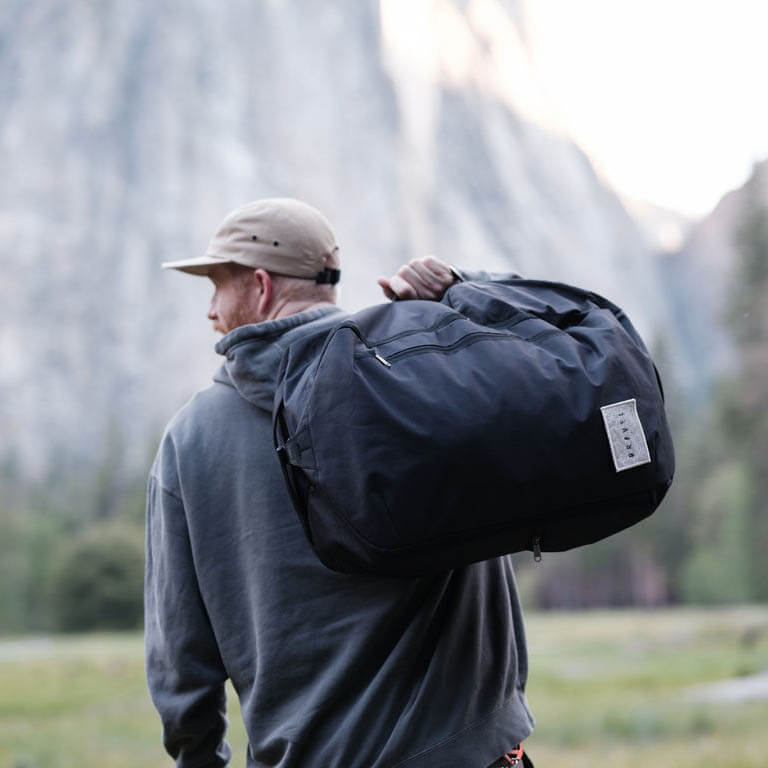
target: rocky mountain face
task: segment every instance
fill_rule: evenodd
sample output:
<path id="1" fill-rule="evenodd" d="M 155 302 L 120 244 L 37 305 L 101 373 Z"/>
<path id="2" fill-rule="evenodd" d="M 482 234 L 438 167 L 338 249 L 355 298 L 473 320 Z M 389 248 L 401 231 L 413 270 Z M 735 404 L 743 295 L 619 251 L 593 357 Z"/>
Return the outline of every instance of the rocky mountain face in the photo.
<path id="1" fill-rule="evenodd" d="M 754 206 L 768 207 L 768 160 L 755 164 L 751 177 L 743 186 L 724 195 L 712 212 L 692 227 L 682 247 L 676 252 L 660 260 L 660 268 L 668 294 L 673 326 L 680 336 L 676 353 L 680 359 L 678 370 L 689 377 L 685 382 L 685 389 L 702 398 L 707 396 L 707 385 L 719 376 L 736 373 L 734 340 L 729 329 L 728 316 L 733 309 L 733 299 L 738 287 L 740 255 L 738 239 L 747 215 Z"/>
<path id="2" fill-rule="evenodd" d="M 528 68 L 521 3 L 498 0 L 415 2 L 365 0 L 307 3 L 296 0 L 233 0 L 222 5 L 198 0 L 137 0 L 131 3 L 51 0 L 9 1 L 0 32 L 0 256 L 4 268 L 0 288 L 4 317 L 0 331 L 0 457 L 7 471 L 33 478 L 70 476 L 103 463 L 143 472 L 163 424 L 194 391 L 206 383 L 215 367 L 214 336 L 205 317 L 209 292 L 206 280 L 159 270 L 160 261 L 201 254 L 211 233 L 227 210 L 260 196 L 295 195 L 320 208 L 334 224 L 344 260 L 342 304 L 351 310 L 381 300 L 374 280 L 412 257 L 431 251 L 460 266 L 504 270 L 585 285 L 622 304 L 650 342 L 661 333 L 673 338 L 668 302 L 657 267 L 639 230 L 613 192 L 598 179 L 584 154 L 547 121 Z"/>

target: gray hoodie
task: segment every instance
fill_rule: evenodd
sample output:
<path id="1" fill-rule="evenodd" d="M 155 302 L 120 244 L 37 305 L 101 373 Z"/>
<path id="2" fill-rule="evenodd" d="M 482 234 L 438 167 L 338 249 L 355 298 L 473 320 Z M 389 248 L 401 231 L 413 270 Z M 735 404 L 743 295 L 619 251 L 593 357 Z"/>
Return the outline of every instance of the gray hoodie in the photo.
<path id="1" fill-rule="evenodd" d="M 227 358 L 211 386 L 199 393 L 171 420 L 150 473 L 147 512 L 145 615 L 147 673 L 150 693 L 163 721 L 165 746 L 180 767 L 228 766 L 224 684 L 229 677 L 239 696 L 249 742 L 247 765 L 286 768 L 482 768 L 530 734 L 533 722 L 523 695 L 527 665 L 521 612 L 510 557 L 499 558 L 429 578 L 411 579 L 359 577 L 331 572 L 314 556 L 288 497 L 271 438 L 271 410 L 277 366 L 284 348 L 302 335 L 329 328 L 344 317 L 336 307 L 324 307 L 273 321 L 240 327 L 223 337 L 216 349 Z"/>

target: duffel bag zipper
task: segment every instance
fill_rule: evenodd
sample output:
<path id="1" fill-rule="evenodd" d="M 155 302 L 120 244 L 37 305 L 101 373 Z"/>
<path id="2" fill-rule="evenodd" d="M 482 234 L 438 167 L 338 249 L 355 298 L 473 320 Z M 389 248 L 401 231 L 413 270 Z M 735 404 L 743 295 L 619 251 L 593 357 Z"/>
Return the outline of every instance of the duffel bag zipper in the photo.
<path id="1" fill-rule="evenodd" d="M 431 344 L 419 345 L 401 350 L 389 355 L 386 360 L 380 356 L 375 348 L 371 349 L 377 359 L 391 367 L 391 363 L 396 360 L 404 357 L 419 354 L 430 351 L 441 353 L 450 353 L 460 348 L 485 338 L 505 338 L 519 340 L 519 337 L 497 332 L 475 332 L 466 335 L 452 344 L 448 345 L 441 345 Z"/>
<path id="2" fill-rule="evenodd" d="M 352 323 L 339 326 L 335 329 L 334 333 L 328 336 L 318 357 L 318 360 L 322 359 L 330 343 L 333 336 L 339 331 L 345 328 L 351 330 L 370 353 L 382 364 L 387 367 L 391 367 L 391 364 L 384 357 L 380 355 L 377 348 L 373 346 L 365 339 L 357 326 Z"/>
<path id="3" fill-rule="evenodd" d="M 420 333 L 429 333 L 440 329 L 458 320 L 467 319 L 465 316 L 459 313 L 455 313 L 446 316 L 437 321 L 433 325 L 426 328 L 418 328 L 400 332 L 391 336 L 380 339 L 375 342 L 377 346 L 390 343 L 393 341 L 412 335 Z M 365 345 L 371 347 L 371 343 L 363 340 L 359 333 L 358 334 Z M 351 324 L 345 327 L 353 328 Z"/>
<path id="4" fill-rule="evenodd" d="M 438 330 L 458 320 L 466 319 L 463 315 L 456 313 L 442 318 L 431 326 L 424 328 L 419 328 L 401 332 L 392 336 L 388 337 L 372 342 L 365 338 L 356 323 L 352 322 L 347 322 L 340 325 L 335 328 L 332 334 L 327 337 L 318 357 L 322 357 L 335 334 L 343 329 L 349 329 L 355 334 L 368 351 L 373 351 L 380 345 L 387 344 L 410 335 L 414 335 L 418 333 L 430 333 Z"/>
<path id="5" fill-rule="evenodd" d="M 338 330 L 343 327 L 353 330 L 366 347 L 381 346 L 411 335 L 422 333 L 430 333 L 441 329 L 458 320 L 472 320 L 467 316 L 460 313 L 455 313 L 442 318 L 431 326 L 403 331 L 388 337 L 371 342 L 363 338 L 356 324 L 350 323 L 339 326 Z M 518 310 L 512 318 L 506 318 L 501 321 L 483 323 L 488 327 L 507 330 L 527 320 L 538 318 Z"/>
<path id="6" fill-rule="evenodd" d="M 411 347 L 397 351 L 385 358 L 380 354 L 377 347 L 369 343 L 355 324 L 351 323 L 339 326 L 333 334 L 327 338 L 319 357 L 322 358 L 334 334 L 343 328 L 347 328 L 355 334 L 366 349 L 383 365 L 389 368 L 394 360 L 407 356 L 428 351 L 443 353 L 450 353 L 464 346 L 486 338 L 496 338 L 513 339 L 519 341 L 535 341 L 544 336 L 560 333 L 559 329 L 555 328 L 546 330 L 528 339 L 502 331 L 486 331 L 470 333 L 450 345 L 444 345 L 428 344 Z M 435 330 L 444 324 L 446 325 L 458 318 L 452 316 L 445 319 L 428 330 Z"/>

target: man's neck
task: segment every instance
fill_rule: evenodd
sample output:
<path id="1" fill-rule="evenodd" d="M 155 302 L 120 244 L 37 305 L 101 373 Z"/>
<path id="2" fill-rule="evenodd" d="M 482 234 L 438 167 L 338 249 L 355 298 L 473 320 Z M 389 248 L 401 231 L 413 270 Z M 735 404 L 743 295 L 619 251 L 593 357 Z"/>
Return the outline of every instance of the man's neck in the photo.
<path id="1" fill-rule="evenodd" d="M 317 308 L 327 306 L 334 306 L 333 302 L 323 301 L 293 301 L 287 300 L 276 304 L 265 320 L 273 320 Z"/>

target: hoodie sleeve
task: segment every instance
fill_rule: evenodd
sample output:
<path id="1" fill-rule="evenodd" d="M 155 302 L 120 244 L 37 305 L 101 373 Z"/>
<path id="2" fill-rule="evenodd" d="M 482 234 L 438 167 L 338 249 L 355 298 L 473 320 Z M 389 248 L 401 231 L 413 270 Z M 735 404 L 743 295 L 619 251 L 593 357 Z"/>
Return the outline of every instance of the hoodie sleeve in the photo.
<path id="1" fill-rule="evenodd" d="M 176 761 L 177 768 L 209 768 L 228 765 L 232 753 L 225 739 L 226 721 L 225 681 L 227 677 L 197 582 L 183 504 L 178 496 L 162 487 L 154 475 L 149 479 L 147 513 L 145 587 L 145 645 L 147 678 L 150 695 L 163 723 L 163 739 L 166 750 Z"/>

